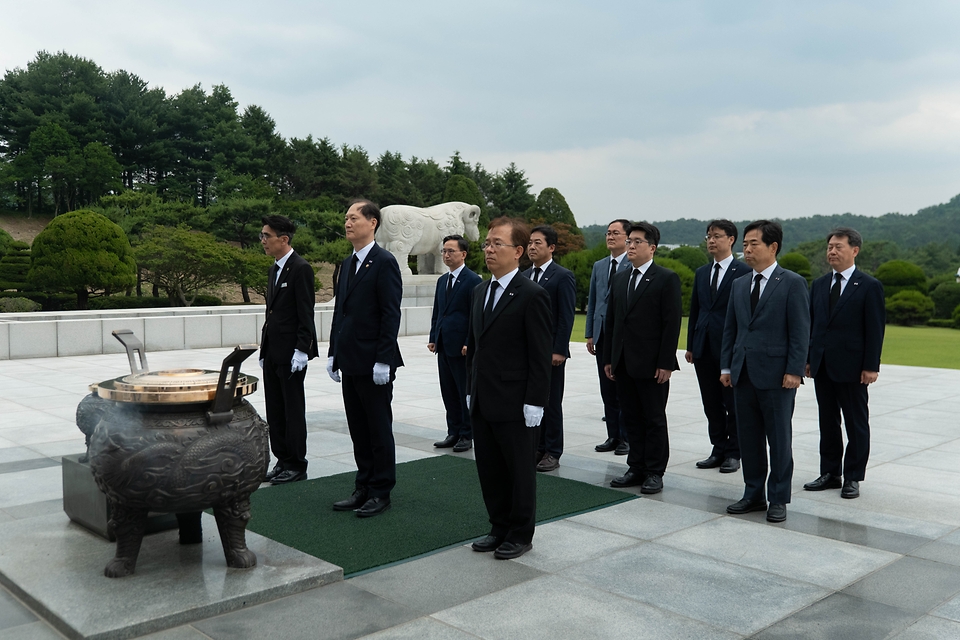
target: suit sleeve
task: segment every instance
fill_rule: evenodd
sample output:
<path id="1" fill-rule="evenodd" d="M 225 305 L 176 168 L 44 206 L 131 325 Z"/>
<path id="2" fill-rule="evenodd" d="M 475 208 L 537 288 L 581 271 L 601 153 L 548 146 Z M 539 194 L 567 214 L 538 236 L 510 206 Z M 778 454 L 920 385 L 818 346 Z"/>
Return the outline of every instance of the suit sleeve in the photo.
<path id="1" fill-rule="evenodd" d="M 342 297 L 343 285 L 345 282 L 344 275 L 346 272 L 345 267 L 341 264 L 340 278 L 334 300 L 334 310 L 333 317 L 331 321 L 330 337 L 328 349 L 328 357 L 334 357 L 336 353 L 336 344 L 338 333 L 337 329 L 342 311 Z"/>
<path id="2" fill-rule="evenodd" d="M 864 361 L 862 370 L 879 372 L 885 328 L 885 304 L 883 284 L 874 279 L 866 293 L 868 294 L 866 299 L 864 311 L 865 332 L 864 349 Z"/>
<path id="3" fill-rule="evenodd" d="M 569 356 L 569 344 L 573 326 L 576 302 L 576 284 L 574 274 L 570 271 L 563 271 L 561 280 L 557 289 L 557 296 L 558 314 L 553 347 L 553 353 L 565 356 Z"/>
<path id="4" fill-rule="evenodd" d="M 738 330 L 736 312 L 736 298 L 738 294 L 739 279 L 731 283 L 731 290 L 726 312 L 726 316 L 724 324 L 721 352 L 720 365 L 721 370 L 731 370 L 733 350 Z"/>
<path id="5" fill-rule="evenodd" d="M 380 329 L 378 337 L 376 356 L 376 362 L 393 366 L 397 356 L 396 341 L 398 336 L 401 317 L 400 307 L 402 298 L 402 280 L 398 264 L 391 254 L 383 252 L 391 258 L 383 261 L 379 271 L 377 285 L 377 293 L 380 304 Z"/>
<path id="6" fill-rule="evenodd" d="M 594 315 L 596 311 L 597 299 L 597 277 L 598 263 L 594 263 L 589 286 L 587 310 L 585 330 L 585 338 L 592 338 L 595 336 Z"/>
<path id="7" fill-rule="evenodd" d="M 699 298 L 698 294 L 699 286 L 699 281 L 701 277 L 701 273 L 699 269 L 695 275 L 691 296 L 690 310 L 688 320 L 688 326 L 686 347 L 686 351 L 693 351 L 693 340 L 698 317 L 699 317 Z"/>
<path id="8" fill-rule="evenodd" d="M 438 318 L 440 302 L 439 298 L 442 286 L 441 287 L 442 277 L 438 280 L 436 288 L 433 305 L 430 333 L 429 334 L 428 343 L 436 343 L 437 320 Z"/>
<path id="9" fill-rule="evenodd" d="M 661 290 L 662 328 L 660 351 L 658 359 L 657 368 L 664 369 L 670 371 L 679 369 L 676 352 L 678 348 L 682 317 L 682 300 L 681 285 L 679 277 L 675 272 L 667 271 L 665 284 Z"/>
<path id="10" fill-rule="evenodd" d="M 474 323 L 474 319 L 479 296 L 482 288 L 475 285 L 471 293 L 471 301 L 470 310 L 468 316 L 468 327 L 466 339 L 467 354 L 466 355 L 466 385 L 468 395 L 473 387 L 473 361 L 475 352 Z"/>
<path id="11" fill-rule="evenodd" d="M 805 366 L 809 349 L 811 331 L 810 314 L 810 300 L 806 282 L 802 277 L 790 278 L 790 289 L 788 297 L 786 313 L 788 342 L 787 349 L 787 359 L 785 373 L 802 377 L 805 371 Z"/>
<path id="12" fill-rule="evenodd" d="M 615 288 L 620 284 L 615 276 L 608 300 L 606 316 L 607 329 L 603 343 L 602 363 L 605 365 L 612 364 L 613 338 L 615 334 L 616 318 L 616 313 L 618 294 Z"/>
<path id="13" fill-rule="evenodd" d="M 298 324 L 296 349 L 308 355 L 308 360 L 318 356 L 314 320 L 315 298 L 314 283 L 314 274 L 311 265 L 304 260 L 298 265 L 296 277 L 294 281 L 294 290 Z"/>
<path id="14" fill-rule="evenodd" d="M 806 364 L 810 364 L 813 341 L 813 333 L 815 314 L 815 301 L 818 294 L 820 279 L 818 279 L 813 282 L 810 292 L 809 314 L 810 320 L 810 336 L 808 342 Z"/>
<path id="15" fill-rule="evenodd" d="M 525 314 L 524 321 L 528 351 L 528 376 L 524 404 L 545 407 L 549 399 L 551 373 L 551 340 L 550 336 L 551 320 L 549 294 L 538 286 L 531 294 L 531 299 Z"/>

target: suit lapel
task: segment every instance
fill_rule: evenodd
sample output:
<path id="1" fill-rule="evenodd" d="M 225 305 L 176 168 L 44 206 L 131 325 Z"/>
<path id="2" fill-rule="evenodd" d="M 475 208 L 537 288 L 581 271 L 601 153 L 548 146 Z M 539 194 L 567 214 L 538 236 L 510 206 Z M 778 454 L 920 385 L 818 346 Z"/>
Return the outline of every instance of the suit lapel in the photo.
<path id="1" fill-rule="evenodd" d="M 752 318 L 758 317 L 772 295 L 774 295 L 776 289 L 783 280 L 784 269 L 778 265 L 774 270 L 764 287 L 755 312 L 752 314 Z M 749 295 L 748 297 L 748 309 L 749 307 Z"/>
<path id="2" fill-rule="evenodd" d="M 453 275 L 448 272 L 448 280 L 443 282 L 441 296 L 441 308 L 445 310 L 455 296 L 462 279 L 459 277 L 455 280 L 452 288 L 448 288 L 449 279 Z M 461 271 L 461 277 L 464 275 L 464 271 Z"/>
<path id="3" fill-rule="evenodd" d="M 556 270 L 556 263 L 552 261 L 547 269 L 543 271 L 539 284 L 545 285 L 548 281 L 554 274 Z"/>
<path id="4" fill-rule="evenodd" d="M 643 295 L 645 291 L 657 274 L 657 268 L 654 262 L 646 271 L 639 276 L 639 282 L 633 291 L 629 291 L 629 285 L 628 283 L 627 306 L 626 311 L 629 312 L 632 308 Z"/>
<path id="5" fill-rule="evenodd" d="M 268 298 L 267 307 L 268 309 L 272 307 L 283 284 L 285 283 L 291 267 L 296 255 L 294 251 L 286 260 L 283 267 L 280 271 L 279 275 L 276 279 L 268 277 L 270 280 L 268 283 Z"/>
<path id="6" fill-rule="evenodd" d="M 344 281 L 344 298 L 348 297 L 351 292 L 355 290 L 358 284 L 369 271 L 371 266 L 376 262 L 379 252 L 379 246 L 375 243 L 360 266 L 351 283 L 348 277 L 342 278 Z M 344 262 L 345 267 L 344 271 L 345 273 L 350 269 L 353 253 Z M 349 287 L 346 283 L 349 282 Z"/>
<path id="7" fill-rule="evenodd" d="M 516 291 L 520 286 L 517 277 L 523 277 L 518 272 L 510 282 L 508 286 L 503 291 L 499 300 L 496 304 L 488 321 L 484 323 L 484 332 L 493 324 L 502 312 L 513 300 L 516 296 Z M 488 290 L 490 285 L 488 283 Z"/>
<path id="8" fill-rule="evenodd" d="M 835 317 L 840 309 L 858 290 L 863 274 L 859 269 L 855 269 L 849 281 L 837 301 L 832 313 L 830 315 L 831 320 Z M 827 308 L 829 311 L 829 286 L 827 289 Z"/>
<path id="9" fill-rule="evenodd" d="M 711 301 L 711 306 L 718 300 L 720 300 L 722 294 L 726 287 L 728 289 L 744 267 L 738 261 L 734 260 L 726 270 L 722 279 L 718 285 L 718 290 L 716 300 Z M 708 296 L 709 294 L 709 283 L 708 285 Z"/>

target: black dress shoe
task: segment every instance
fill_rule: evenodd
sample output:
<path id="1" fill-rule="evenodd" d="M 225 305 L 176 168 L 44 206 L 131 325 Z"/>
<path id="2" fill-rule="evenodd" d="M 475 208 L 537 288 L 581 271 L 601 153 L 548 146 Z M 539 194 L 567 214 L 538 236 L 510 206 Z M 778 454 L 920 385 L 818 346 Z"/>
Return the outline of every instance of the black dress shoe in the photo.
<path id="1" fill-rule="evenodd" d="M 735 458 L 729 457 L 731 458 L 726 458 L 720 466 L 719 471 L 721 473 L 734 473 L 740 469 L 740 460 Z"/>
<path id="2" fill-rule="evenodd" d="M 448 435 L 442 440 L 434 443 L 433 447 L 440 448 L 452 448 L 458 443 L 459 439 L 458 435 Z"/>
<path id="3" fill-rule="evenodd" d="M 766 518 L 767 521 L 777 523 L 785 521 L 787 516 L 786 505 L 784 504 L 775 504 L 771 503 L 767 511 Z"/>
<path id="4" fill-rule="evenodd" d="M 363 506 L 367 499 L 367 489 L 356 489 L 349 498 L 333 503 L 333 509 L 337 511 L 353 511 Z"/>
<path id="5" fill-rule="evenodd" d="M 614 451 L 614 454 L 620 456 L 629 454 L 630 450 L 630 445 L 626 442 L 620 442 Z"/>
<path id="6" fill-rule="evenodd" d="M 264 480 L 266 483 L 271 481 L 284 470 L 281 464 L 278 461 L 271 470 L 266 473 Z"/>
<path id="7" fill-rule="evenodd" d="M 472 447 L 472 440 L 467 438 L 461 438 L 457 442 L 453 448 L 453 452 L 464 452 L 470 450 Z"/>
<path id="8" fill-rule="evenodd" d="M 492 535 L 487 535 L 482 539 L 473 543 L 471 546 L 474 552 L 491 552 L 496 550 L 503 542 L 503 538 L 498 538 Z"/>
<path id="9" fill-rule="evenodd" d="M 497 559 L 516 559 L 532 549 L 532 544 L 528 543 L 526 544 L 510 542 L 504 542 L 494 551 L 494 557 Z"/>
<path id="10" fill-rule="evenodd" d="M 654 494 L 659 493 L 663 490 L 663 485 L 661 477 L 656 475 L 649 475 L 642 483 L 640 491 L 641 494 Z"/>
<path id="11" fill-rule="evenodd" d="M 356 512 L 358 517 L 363 518 L 379 515 L 391 507 L 391 503 L 389 497 L 376 497 L 368 499 Z"/>
<path id="12" fill-rule="evenodd" d="M 837 489 L 841 488 L 843 484 L 840 477 L 828 473 L 822 475 L 815 480 L 802 485 L 804 489 L 810 491 L 820 491 L 830 489 Z"/>
<path id="13" fill-rule="evenodd" d="M 736 515 L 749 513 L 755 511 L 763 511 L 767 509 L 767 505 L 765 500 L 753 500 L 745 498 L 737 502 L 726 507 L 727 513 Z"/>
<path id="14" fill-rule="evenodd" d="M 629 487 L 643 484 L 644 478 L 638 473 L 632 471 L 628 471 L 622 476 L 613 479 L 610 484 L 611 487 Z"/>
<path id="15" fill-rule="evenodd" d="M 306 471 L 299 471 L 287 469 L 277 474 L 270 482 L 275 485 L 291 483 L 301 481 L 307 479 L 307 475 Z"/>
<path id="16" fill-rule="evenodd" d="M 700 469 L 710 469 L 715 468 L 721 466 L 723 460 L 719 456 L 711 455 L 709 457 L 703 460 L 696 462 L 696 467 Z"/>
<path id="17" fill-rule="evenodd" d="M 841 497 L 847 499 L 858 498 L 860 494 L 859 489 L 859 482 L 854 480 L 844 480 L 841 492 Z"/>
<path id="18" fill-rule="evenodd" d="M 617 448 L 620 443 L 618 439 L 613 438 L 609 438 L 600 444 L 595 446 L 595 451 L 600 452 L 606 452 L 613 451 Z"/>

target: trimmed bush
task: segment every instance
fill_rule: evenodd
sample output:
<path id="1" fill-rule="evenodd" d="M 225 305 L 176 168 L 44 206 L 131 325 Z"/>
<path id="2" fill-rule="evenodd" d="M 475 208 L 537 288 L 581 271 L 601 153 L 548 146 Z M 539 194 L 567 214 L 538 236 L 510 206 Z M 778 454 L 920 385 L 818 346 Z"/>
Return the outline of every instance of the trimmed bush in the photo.
<path id="1" fill-rule="evenodd" d="M 917 291 L 911 290 L 907 290 L 899 292 L 887 299 L 886 304 L 887 322 L 894 324 L 908 326 L 926 323 L 933 315 L 935 305 L 931 298 Z"/>
<path id="2" fill-rule="evenodd" d="M 21 297 L 9 297 L 7 298 L 0 298 L 0 313 L 21 313 L 34 312 L 41 309 L 41 305 L 29 299 Z"/>
<path id="3" fill-rule="evenodd" d="M 960 304 L 954 310 L 952 314 L 952 319 L 956 328 L 960 329 Z"/>
<path id="4" fill-rule="evenodd" d="M 110 296 L 106 297 L 93 298 L 89 299 L 88 309 L 95 310 L 137 309 L 152 308 L 167 308 L 173 306 L 169 297 L 141 296 Z M 222 305 L 222 300 L 214 295 L 197 295 L 192 306 L 218 306 Z"/>
<path id="5" fill-rule="evenodd" d="M 954 321 L 951 319 L 946 319 L 932 318 L 926 321 L 927 326 L 942 328 L 954 328 Z"/>
<path id="6" fill-rule="evenodd" d="M 875 277 L 883 283 L 885 295 L 888 300 L 901 291 L 916 291 L 925 296 L 928 292 L 926 275 L 920 267 L 909 262 L 901 260 L 893 260 L 882 264 L 876 269 Z"/>
<path id="7" fill-rule="evenodd" d="M 27 288 L 27 277 L 30 267 L 30 258 L 31 254 L 30 245 L 21 241 L 12 241 L 7 248 L 6 252 L 0 260 L 0 291 L 4 290 L 13 289 L 20 291 Z"/>
<path id="8" fill-rule="evenodd" d="M 690 309 L 690 300 L 695 276 L 693 271 L 680 261 L 669 258 L 656 258 L 655 263 L 663 267 L 673 271 L 679 276 L 681 282 L 682 314 L 689 317 Z"/>
<path id="9" fill-rule="evenodd" d="M 791 252 L 779 256 L 777 260 L 780 266 L 785 269 L 793 272 L 805 278 L 809 287 L 813 279 L 811 264 L 808 258 L 801 253 Z"/>
<path id="10" fill-rule="evenodd" d="M 936 288 L 931 291 L 930 296 L 933 300 L 935 304 L 935 310 L 934 317 L 940 319 L 951 319 L 951 315 L 953 311 L 960 303 L 960 283 L 953 282 L 939 284 Z"/>
<path id="11" fill-rule="evenodd" d="M 670 251 L 666 258 L 681 262 L 693 271 L 709 262 L 710 258 L 708 254 L 698 247 L 684 245 Z"/>

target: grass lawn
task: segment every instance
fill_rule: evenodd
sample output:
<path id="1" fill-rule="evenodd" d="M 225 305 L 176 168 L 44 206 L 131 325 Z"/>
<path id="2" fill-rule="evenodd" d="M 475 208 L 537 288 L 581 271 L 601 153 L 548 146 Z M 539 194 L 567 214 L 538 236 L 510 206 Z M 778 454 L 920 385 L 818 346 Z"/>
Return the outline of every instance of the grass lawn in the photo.
<path id="1" fill-rule="evenodd" d="M 934 327 L 905 327 L 887 324 L 885 335 L 882 363 L 900 365 L 960 369 L 960 330 Z M 584 343 L 585 314 L 576 314 L 570 341 Z M 678 349 L 684 349 L 686 344 L 687 318 L 683 318 Z"/>

